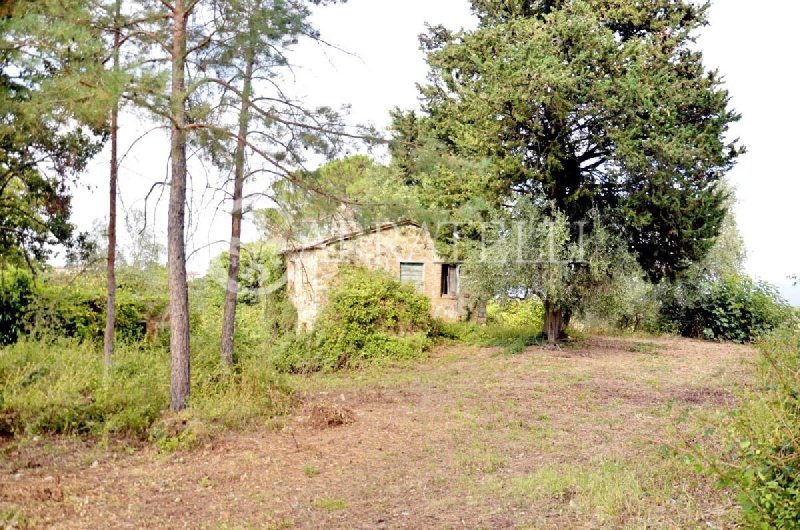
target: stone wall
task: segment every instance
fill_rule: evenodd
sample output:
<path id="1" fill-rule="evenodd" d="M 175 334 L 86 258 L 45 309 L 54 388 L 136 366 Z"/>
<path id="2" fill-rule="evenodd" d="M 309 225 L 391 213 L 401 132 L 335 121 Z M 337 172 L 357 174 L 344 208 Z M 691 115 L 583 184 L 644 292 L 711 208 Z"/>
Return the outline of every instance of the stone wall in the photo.
<path id="1" fill-rule="evenodd" d="M 328 293 L 341 264 L 351 263 L 361 265 L 371 269 L 381 269 L 400 279 L 400 263 L 423 263 L 423 279 L 422 292 L 431 299 L 432 313 L 434 317 L 449 321 L 456 321 L 467 317 L 469 300 L 463 296 L 441 295 L 441 260 L 437 257 L 433 240 L 424 229 L 411 225 L 388 227 L 378 231 L 336 241 L 317 248 L 287 252 L 288 294 L 298 313 L 298 327 L 309 329 L 328 299 Z"/>

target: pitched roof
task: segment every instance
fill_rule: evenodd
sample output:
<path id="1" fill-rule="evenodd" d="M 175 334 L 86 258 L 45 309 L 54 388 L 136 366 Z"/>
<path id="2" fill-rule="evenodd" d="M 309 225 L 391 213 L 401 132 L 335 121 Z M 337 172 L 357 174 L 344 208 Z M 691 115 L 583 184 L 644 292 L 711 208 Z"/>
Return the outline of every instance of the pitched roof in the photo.
<path id="1" fill-rule="evenodd" d="M 284 249 L 281 253 L 286 254 L 310 250 L 322 249 L 329 245 L 342 241 L 349 240 L 366 235 L 379 232 L 393 228 L 405 226 L 415 226 L 422 229 L 421 224 L 409 219 L 398 220 L 400 221 L 382 223 L 343 234 L 335 235 L 313 243 L 303 244 L 299 246 L 294 246 Z"/>

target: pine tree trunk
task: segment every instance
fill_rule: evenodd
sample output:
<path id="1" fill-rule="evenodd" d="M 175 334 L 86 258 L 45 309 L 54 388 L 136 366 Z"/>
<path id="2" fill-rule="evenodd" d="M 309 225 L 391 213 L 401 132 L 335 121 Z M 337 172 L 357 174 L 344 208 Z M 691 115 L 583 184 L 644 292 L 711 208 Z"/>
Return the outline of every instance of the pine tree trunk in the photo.
<path id="1" fill-rule="evenodd" d="M 176 411 L 182 410 L 187 406 L 190 392 L 190 346 L 188 290 L 186 267 L 185 238 L 185 214 L 187 185 L 185 83 L 186 28 L 188 14 L 184 9 L 184 0 L 174 0 L 174 8 L 171 15 L 172 21 L 172 71 L 171 104 L 172 123 L 171 138 L 171 177 L 168 219 L 168 256 L 169 268 L 171 377 L 170 386 L 171 408 Z"/>
<path id="2" fill-rule="evenodd" d="M 115 303 L 116 295 L 116 276 L 115 272 L 116 262 L 117 187 L 118 177 L 118 127 L 119 101 L 115 100 L 111 110 L 111 152 L 109 186 L 109 219 L 107 237 L 107 283 L 106 322 L 104 336 L 104 360 L 106 372 L 110 369 L 113 360 L 116 311 Z M 117 0 L 115 5 L 114 26 L 113 73 L 118 74 L 119 68 L 121 37 L 120 25 L 121 0 Z"/>
<path id="3" fill-rule="evenodd" d="M 546 299 L 545 306 L 544 333 L 549 344 L 555 344 L 565 337 L 565 331 L 569 316 L 568 312 L 560 308 Z"/>
<path id="4" fill-rule="evenodd" d="M 241 247 L 241 229 L 243 213 L 243 190 L 245 170 L 245 152 L 249 127 L 250 99 L 255 58 L 254 50 L 250 49 L 248 54 L 243 85 L 237 144 L 234 162 L 234 182 L 232 218 L 228 274 L 221 340 L 221 362 L 224 367 L 232 367 L 234 360 L 234 342 L 235 322 L 239 284 L 240 257 Z"/>

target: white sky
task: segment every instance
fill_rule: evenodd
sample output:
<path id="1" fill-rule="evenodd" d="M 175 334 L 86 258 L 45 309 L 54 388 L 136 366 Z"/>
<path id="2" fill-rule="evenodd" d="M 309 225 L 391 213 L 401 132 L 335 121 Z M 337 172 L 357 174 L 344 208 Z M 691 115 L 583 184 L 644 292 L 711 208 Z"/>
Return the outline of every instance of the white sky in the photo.
<path id="1" fill-rule="evenodd" d="M 787 275 L 800 272 L 800 246 L 795 232 L 800 222 L 800 176 L 794 162 L 800 111 L 797 101 L 797 71 L 799 3 L 782 0 L 763 0 L 755 10 L 753 3 L 742 0 L 717 0 L 711 10 L 711 26 L 703 32 L 700 42 L 708 67 L 721 69 L 736 108 L 744 117 L 734 128 L 733 135 L 740 137 L 749 150 L 729 176 L 738 191 L 737 219 L 748 250 L 747 270 L 754 276 L 779 285 L 785 297 L 800 305 L 800 288 L 792 288 Z M 427 71 L 417 38 L 427 22 L 454 28 L 474 25 L 467 0 L 349 0 L 346 4 L 318 9 L 314 21 L 326 40 L 356 55 L 350 56 L 315 44 L 301 43 L 293 60 L 303 68 L 296 70 L 295 91 L 314 104 L 338 105 L 350 103 L 352 123 L 370 122 L 382 128 L 389 123 L 388 111 L 393 107 L 414 108 L 418 105 L 415 83 L 424 81 Z M 157 133 L 138 143 L 122 166 L 120 187 L 125 206 L 143 208 L 143 197 L 155 182 L 166 178 L 168 141 Z M 203 271 L 209 259 L 225 248 L 225 244 L 207 245 L 225 238 L 229 230 L 229 216 L 209 206 L 213 201 L 195 196 L 195 231 L 189 245 L 196 251 L 189 263 L 190 270 Z M 92 164 L 87 180 L 91 188 L 78 190 L 75 201 L 75 219 L 82 229 L 89 229 L 95 220 L 107 217 L 107 151 Z M 129 143 L 147 128 L 134 116 L 124 117 L 122 145 Z M 156 226 L 164 233 L 166 193 L 157 211 Z M 246 224 L 244 239 L 256 238 L 253 227 Z M 195 179 L 204 179 L 201 168 L 195 167 Z"/>

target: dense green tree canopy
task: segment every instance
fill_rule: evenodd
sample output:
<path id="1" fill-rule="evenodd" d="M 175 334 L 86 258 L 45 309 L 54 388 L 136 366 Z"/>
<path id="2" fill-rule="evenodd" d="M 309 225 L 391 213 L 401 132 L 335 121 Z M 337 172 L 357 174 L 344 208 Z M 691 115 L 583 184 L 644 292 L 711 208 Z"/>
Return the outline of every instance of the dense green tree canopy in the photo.
<path id="1" fill-rule="evenodd" d="M 513 202 L 519 196 L 528 196 L 543 209 L 563 212 L 571 222 L 583 221 L 594 208 L 623 236 L 651 279 L 674 277 L 708 252 L 717 236 L 726 211 L 726 194 L 718 185 L 741 151 L 737 142 L 726 139 L 729 125 L 738 119 L 716 72 L 708 72 L 692 42 L 697 29 L 706 24 L 706 7 L 676 0 L 590 0 L 560 1 L 473 0 L 473 8 L 481 23 L 473 32 L 454 33 L 437 26 L 421 39 L 431 67 L 430 82 L 422 88 L 424 116 L 395 114 L 394 156 L 406 171 L 413 172 L 418 151 L 431 137 L 448 151 L 468 159 L 489 161 L 493 185 L 483 187 L 489 198 Z"/>
<path id="2" fill-rule="evenodd" d="M 74 227 L 69 220 L 71 187 L 80 172 L 98 151 L 103 140 L 106 116 L 104 102 L 100 94 L 90 100 L 82 82 L 90 78 L 96 82 L 102 78 L 102 50 L 91 22 L 91 13 L 83 2 L 33 2 L 20 0 L 5 6 L 0 18 L 0 179 L 0 257 L 11 262 L 43 260 L 55 244 L 75 244 Z"/>
<path id="3" fill-rule="evenodd" d="M 258 211 L 256 217 L 257 224 L 264 235 L 282 245 L 306 242 L 352 231 L 360 227 L 411 216 L 420 222 L 430 222 L 416 202 L 415 189 L 406 187 L 397 168 L 380 164 L 363 155 L 356 155 L 326 163 L 316 170 L 302 173 L 302 178 L 295 181 L 285 179 L 274 182 L 267 193 L 273 206 Z"/>

